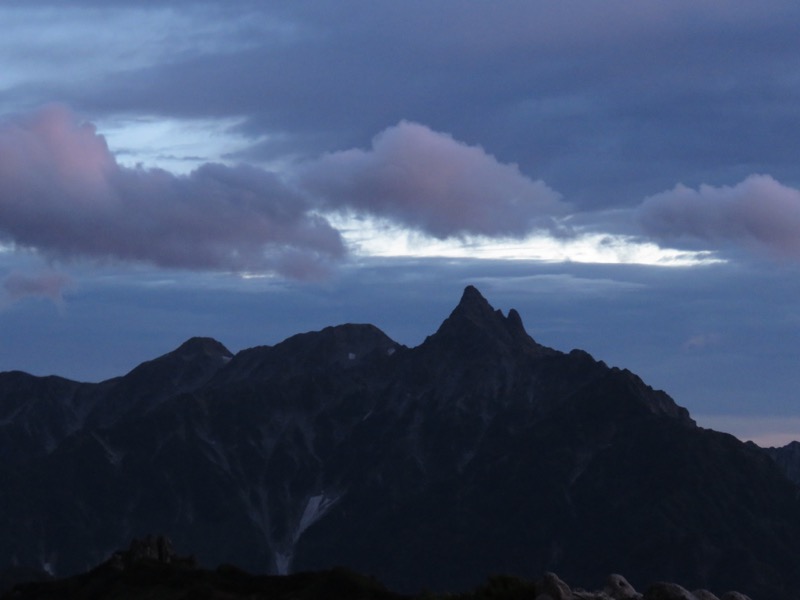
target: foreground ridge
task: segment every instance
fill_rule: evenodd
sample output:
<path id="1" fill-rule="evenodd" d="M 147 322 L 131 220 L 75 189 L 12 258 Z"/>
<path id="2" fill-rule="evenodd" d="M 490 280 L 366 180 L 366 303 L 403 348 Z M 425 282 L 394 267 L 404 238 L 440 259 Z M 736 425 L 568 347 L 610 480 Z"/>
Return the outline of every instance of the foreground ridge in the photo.
<path id="1" fill-rule="evenodd" d="M 554 573 L 548 572 L 533 581 L 507 576 L 494 576 L 473 591 L 460 593 L 403 595 L 392 592 L 376 580 L 343 568 L 285 576 L 256 576 L 232 566 L 221 566 L 214 570 L 199 568 L 192 557 L 180 557 L 173 551 L 171 540 L 162 536 L 149 536 L 142 539 L 134 539 L 127 550 L 117 552 L 101 565 L 86 573 L 60 580 L 20 583 L 0 596 L 0 600 L 109 600 L 120 598 L 149 598 L 155 600 L 166 600 L 201 597 L 207 600 L 232 600 L 262 597 L 274 600 L 295 600 L 299 598 L 327 600 L 470 600 L 513 600 L 521 598 L 561 600 L 750 600 L 748 596 L 735 592 L 727 592 L 719 597 L 706 590 L 689 591 L 677 584 L 660 582 L 648 586 L 644 593 L 638 593 L 621 574 L 608 575 L 603 589 L 592 592 L 581 589 L 572 589 Z"/>

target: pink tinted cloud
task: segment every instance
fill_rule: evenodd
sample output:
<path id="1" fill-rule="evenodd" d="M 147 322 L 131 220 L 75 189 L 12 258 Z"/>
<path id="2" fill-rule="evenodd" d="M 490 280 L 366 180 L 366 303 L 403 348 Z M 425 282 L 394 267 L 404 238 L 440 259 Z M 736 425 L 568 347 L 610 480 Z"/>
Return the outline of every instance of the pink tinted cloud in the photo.
<path id="1" fill-rule="evenodd" d="M 82 124 L 65 108 L 52 105 L 34 114 L 0 122 L 0 237 L 54 257 L 78 257 L 145 262 L 168 267 L 241 271 L 274 271 L 297 277 L 313 276 L 345 253 L 340 234 L 323 218 L 314 214 L 306 200 L 286 187 L 276 175 L 258 168 L 206 164 L 187 176 L 176 176 L 161 170 L 130 169 L 118 165 L 105 142 L 90 124 Z"/>
<path id="2" fill-rule="evenodd" d="M 694 240 L 716 243 L 734 243 L 784 259 L 800 260 L 800 190 L 783 185 L 768 175 L 752 175 L 737 185 L 718 187 L 703 185 L 696 190 L 679 184 L 672 190 L 647 198 L 639 209 L 640 221 L 646 232 L 658 238 L 669 241 Z"/>
<path id="3" fill-rule="evenodd" d="M 522 237 L 537 228 L 551 225 L 550 218 L 567 212 L 559 195 L 540 181 L 532 180 L 520 172 L 516 165 L 502 164 L 479 147 L 467 145 L 423 125 L 409 122 L 402 122 L 375 136 L 370 150 L 353 149 L 329 154 L 306 166 L 300 176 L 300 184 L 319 198 L 326 209 L 347 209 L 389 219 L 440 238 L 469 235 Z"/>
<path id="4" fill-rule="evenodd" d="M 14 302 L 27 297 L 44 297 L 59 305 L 63 300 L 63 292 L 72 285 L 72 280 L 67 275 L 52 271 L 34 275 L 27 275 L 16 272 L 11 273 L 3 282 L 3 288 L 10 300 Z"/>

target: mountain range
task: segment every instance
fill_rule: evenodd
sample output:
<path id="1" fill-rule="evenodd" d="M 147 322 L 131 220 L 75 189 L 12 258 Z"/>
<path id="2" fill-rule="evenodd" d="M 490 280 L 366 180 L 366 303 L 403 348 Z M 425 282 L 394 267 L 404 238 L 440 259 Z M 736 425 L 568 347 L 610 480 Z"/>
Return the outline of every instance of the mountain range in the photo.
<path id="1" fill-rule="evenodd" d="M 769 453 L 730 435 L 698 427 L 684 408 L 627 370 L 609 366 L 578 349 L 565 353 L 541 345 L 528 335 L 517 311 L 495 311 L 476 288 L 470 286 L 437 331 L 416 348 L 399 345 L 373 325 L 347 324 L 296 335 L 276 345 L 251 348 L 234 354 L 214 339 L 196 338 L 120 377 L 94 384 L 13 372 L 0 373 L 0 561 L 0 565 L 37 566 L 57 575 L 76 574 L 100 563 L 133 538 L 156 532 L 170 536 L 177 548 L 193 552 L 201 565 L 234 564 L 249 571 L 277 574 L 344 566 L 375 577 L 399 591 L 468 589 L 495 572 L 533 578 L 550 570 L 579 585 L 593 589 L 611 572 L 624 572 L 635 588 L 659 580 L 679 581 L 688 588 L 737 589 L 755 598 L 800 599 L 800 505 L 798 487 Z"/>

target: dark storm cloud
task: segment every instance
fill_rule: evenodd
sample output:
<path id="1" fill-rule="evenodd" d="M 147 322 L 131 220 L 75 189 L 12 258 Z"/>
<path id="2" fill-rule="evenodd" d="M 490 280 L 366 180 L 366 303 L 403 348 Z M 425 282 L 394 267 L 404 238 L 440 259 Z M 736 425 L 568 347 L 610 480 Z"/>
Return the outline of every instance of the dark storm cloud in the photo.
<path id="1" fill-rule="evenodd" d="M 636 204 L 641 198 L 682 181 L 690 185 L 731 183 L 755 172 L 766 172 L 787 181 L 800 154 L 800 138 L 792 135 L 800 87 L 796 78 L 795 27 L 800 11 L 797 4 L 775 1 L 751 6 L 688 2 L 577 2 L 573 3 L 509 2 L 500 4 L 352 2 L 231 3 L 239 9 L 223 13 L 207 3 L 197 5 L 193 12 L 212 11 L 219 28 L 209 26 L 195 51 L 164 52 L 160 60 L 105 73 L 91 82 L 64 83 L 61 97 L 80 108 L 101 113 L 136 110 L 173 117 L 235 117 L 243 119 L 241 131 L 254 137 L 254 146 L 236 155 L 255 159 L 295 155 L 307 158 L 332 151 L 367 145 L 374 133 L 404 119 L 419 122 L 473 146 L 479 144 L 502 163 L 518 163 L 522 172 L 535 179 L 542 178 L 584 209 Z"/>
<path id="2" fill-rule="evenodd" d="M 646 232 L 663 241 L 674 243 L 699 241 L 716 246 L 740 246 L 783 259 L 800 260 L 800 190 L 783 185 L 768 175 L 752 175 L 737 185 L 717 187 L 702 184 L 697 190 L 680 184 L 671 190 L 647 198 L 639 209 L 641 222 Z"/>
<path id="3" fill-rule="evenodd" d="M 347 209 L 389 219 L 439 238 L 470 235 L 523 237 L 535 229 L 552 227 L 550 217 L 566 214 L 567 208 L 558 194 L 540 181 L 534 181 L 521 174 L 516 165 L 502 164 L 479 147 L 469 146 L 417 123 L 402 122 L 375 136 L 370 151 L 355 149 L 329 154 L 302 169 L 299 180 L 320 198 L 323 206 L 329 209 Z"/>
<path id="4" fill-rule="evenodd" d="M 161 170 L 128 169 L 118 165 L 103 140 L 90 125 L 80 123 L 64 108 L 52 106 L 32 115 L 6 120 L 0 127 L 0 235 L 19 246 L 33 248 L 53 257 L 83 257 L 147 262 L 162 266 L 241 271 L 274 271 L 296 277 L 312 276 L 345 253 L 339 233 L 322 218 L 311 213 L 307 202 L 289 190 L 273 175 L 261 169 L 207 164 L 185 177 L 178 177 Z"/>

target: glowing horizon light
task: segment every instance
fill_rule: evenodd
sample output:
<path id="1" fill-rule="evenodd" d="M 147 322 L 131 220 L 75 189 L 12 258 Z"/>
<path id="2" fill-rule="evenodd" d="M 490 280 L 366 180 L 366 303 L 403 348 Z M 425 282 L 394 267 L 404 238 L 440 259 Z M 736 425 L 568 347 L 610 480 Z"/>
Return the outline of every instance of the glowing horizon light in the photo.
<path id="1" fill-rule="evenodd" d="M 355 255 L 365 257 L 450 258 L 469 258 L 518 261 L 565 262 L 603 264 L 630 264 L 669 267 L 688 267 L 722 263 L 727 262 L 709 251 L 692 251 L 661 247 L 652 242 L 642 241 L 631 235 L 599 233 L 584 233 L 569 237 L 557 238 L 544 232 L 534 233 L 523 239 L 496 239 L 474 236 L 458 239 L 450 238 L 442 240 L 396 226 L 385 221 L 337 216 L 327 216 L 333 225 L 338 228 Z"/>
<path id="2" fill-rule="evenodd" d="M 719 414 L 692 414 L 699 426 L 732 434 L 742 441 L 750 441 L 763 448 L 784 446 L 789 443 L 800 440 L 800 418 L 791 416 Z"/>

